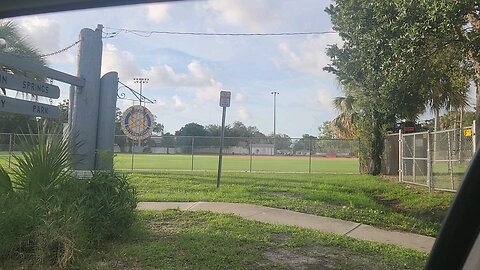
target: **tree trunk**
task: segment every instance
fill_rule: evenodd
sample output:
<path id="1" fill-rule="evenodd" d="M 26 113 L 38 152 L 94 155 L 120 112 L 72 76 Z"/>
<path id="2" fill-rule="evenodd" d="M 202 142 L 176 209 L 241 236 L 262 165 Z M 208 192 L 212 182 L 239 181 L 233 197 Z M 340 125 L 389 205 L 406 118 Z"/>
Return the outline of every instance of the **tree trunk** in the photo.
<path id="1" fill-rule="evenodd" d="M 359 130 L 361 140 L 360 141 L 360 172 L 366 174 L 377 175 L 381 173 L 382 158 L 384 146 L 383 121 L 382 115 L 378 112 L 374 111 L 371 116 L 369 121 L 365 118 L 361 130 Z"/>

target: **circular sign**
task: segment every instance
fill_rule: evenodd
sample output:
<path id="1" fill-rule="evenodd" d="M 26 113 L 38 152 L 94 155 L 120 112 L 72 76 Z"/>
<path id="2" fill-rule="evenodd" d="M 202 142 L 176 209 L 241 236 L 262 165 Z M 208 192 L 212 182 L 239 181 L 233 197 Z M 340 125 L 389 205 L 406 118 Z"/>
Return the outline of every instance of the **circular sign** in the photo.
<path id="1" fill-rule="evenodd" d="M 121 128 L 125 135 L 129 138 L 133 140 L 142 140 L 146 139 L 151 136 L 153 127 L 153 115 L 145 106 L 135 105 L 130 107 L 123 113 L 122 118 L 122 123 Z"/>

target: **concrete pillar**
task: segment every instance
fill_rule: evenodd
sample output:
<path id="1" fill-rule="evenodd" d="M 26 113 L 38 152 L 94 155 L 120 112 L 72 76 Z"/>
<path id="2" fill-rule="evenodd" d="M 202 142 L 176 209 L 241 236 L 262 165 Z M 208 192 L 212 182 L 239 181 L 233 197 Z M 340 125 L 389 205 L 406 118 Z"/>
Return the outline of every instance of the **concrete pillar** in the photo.
<path id="1" fill-rule="evenodd" d="M 110 72 L 101 77 L 100 98 L 98 117 L 97 142 L 97 152 L 95 166 L 95 170 L 113 170 L 113 157 L 114 143 L 115 125 L 116 107 L 118 84 L 118 72 Z"/>
<path id="2" fill-rule="evenodd" d="M 80 33 L 81 42 L 79 47 L 77 76 L 85 79 L 85 86 L 81 88 L 77 87 L 75 90 L 72 110 L 71 135 L 75 146 L 74 157 L 74 169 L 79 170 L 95 170 L 95 164 L 96 143 L 97 135 L 98 111 L 99 104 L 102 51 L 102 27 L 100 24 L 95 31 L 88 29 L 82 29 Z"/>

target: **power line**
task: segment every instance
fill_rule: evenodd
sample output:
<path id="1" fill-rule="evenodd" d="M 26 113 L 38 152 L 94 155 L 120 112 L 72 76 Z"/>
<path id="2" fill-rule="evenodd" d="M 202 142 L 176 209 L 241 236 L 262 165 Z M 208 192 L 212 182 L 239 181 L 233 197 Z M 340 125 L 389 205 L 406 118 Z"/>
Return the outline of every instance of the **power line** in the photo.
<path id="1" fill-rule="evenodd" d="M 178 35 L 201 36 L 291 36 L 310 35 L 314 35 L 335 34 L 339 32 L 334 31 L 321 31 L 299 32 L 289 32 L 267 33 L 219 33 L 197 32 L 168 31 L 163 31 L 151 30 L 153 31 L 130 29 L 118 28 L 104 27 L 114 32 L 104 32 L 104 38 L 112 38 L 116 36 L 121 33 L 128 33 L 143 37 L 149 37 L 155 34 L 172 35 Z"/>

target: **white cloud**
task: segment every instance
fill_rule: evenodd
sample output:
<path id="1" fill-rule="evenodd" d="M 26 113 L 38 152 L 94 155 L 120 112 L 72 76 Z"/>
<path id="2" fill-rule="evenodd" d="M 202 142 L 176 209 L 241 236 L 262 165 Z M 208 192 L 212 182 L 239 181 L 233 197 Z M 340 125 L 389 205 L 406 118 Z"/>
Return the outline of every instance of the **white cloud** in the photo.
<path id="1" fill-rule="evenodd" d="M 274 9 L 280 5 L 268 5 L 264 0 L 251 0 L 247 1 L 235 0 L 209 0 L 205 6 L 205 9 L 214 11 L 218 13 L 218 18 L 219 22 L 241 27 L 246 27 L 252 31 L 260 31 L 279 24 L 281 20 L 277 10 Z"/>
<path id="2" fill-rule="evenodd" d="M 161 23 L 169 20 L 170 18 L 169 12 L 170 6 L 169 4 L 163 3 L 159 3 L 157 4 L 150 4 L 146 5 L 147 10 L 147 14 L 146 19 L 149 21 L 156 23 Z"/>
<path id="3" fill-rule="evenodd" d="M 193 61 L 187 65 L 188 73 L 184 74 L 176 73 L 172 67 L 168 65 L 156 65 L 144 71 L 145 76 L 149 77 L 151 83 L 159 86 L 170 87 L 174 87 L 180 90 L 190 92 L 194 94 L 198 103 L 202 103 L 209 100 L 217 100 L 219 96 L 219 92 L 225 88 L 222 83 L 215 80 L 211 71 L 206 67 L 197 61 Z"/>
<path id="4" fill-rule="evenodd" d="M 57 21 L 50 19 L 45 18 L 41 18 L 37 16 L 27 17 L 21 19 L 18 26 L 34 47 L 38 48 L 42 53 L 49 53 L 59 49 L 60 47 L 60 25 Z"/>
<path id="5" fill-rule="evenodd" d="M 161 113 L 167 106 L 166 102 L 161 99 L 157 99 L 155 103 L 153 104 L 146 104 L 146 106 L 150 109 L 153 114 L 160 118 L 161 118 Z"/>
<path id="6" fill-rule="evenodd" d="M 246 100 L 246 96 L 244 94 L 240 93 L 235 93 L 234 96 L 234 101 L 237 102 L 242 102 Z"/>
<path id="7" fill-rule="evenodd" d="M 287 43 L 281 43 L 278 48 L 286 60 L 286 62 L 290 67 L 299 71 L 315 75 L 324 75 L 328 73 L 322 69 L 330 63 L 330 58 L 327 56 L 326 51 L 328 45 L 335 44 L 342 44 L 341 38 L 336 34 L 328 34 L 308 39 L 299 45 L 292 49 Z"/>
<path id="8" fill-rule="evenodd" d="M 202 103 L 206 101 L 218 100 L 220 91 L 225 89 L 224 85 L 214 79 L 212 71 L 201 63 L 194 60 L 187 65 L 188 73 L 178 73 L 170 66 L 166 64 L 157 64 L 144 69 L 141 69 L 137 66 L 135 56 L 131 53 L 127 51 L 122 51 L 112 44 L 106 44 L 104 48 L 102 66 L 102 74 L 111 71 L 117 71 L 121 80 L 126 83 L 130 84 L 133 77 L 143 76 L 150 79 L 149 83 L 154 86 L 163 87 L 168 87 L 187 92 L 193 94 L 197 103 Z"/>
<path id="9" fill-rule="evenodd" d="M 122 81 L 126 81 L 141 74 L 141 71 L 136 64 L 136 60 L 134 55 L 127 51 L 120 51 L 115 45 L 111 44 L 106 44 L 103 51 L 102 68 L 102 74 L 112 71 L 116 71 L 119 73 L 119 77 Z"/>
<path id="10" fill-rule="evenodd" d="M 236 112 L 237 115 L 240 120 L 240 121 L 245 122 L 250 120 L 252 116 L 251 115 L 251 114 L 247 109 L 243 107 L 239 107 Z"/>
<path id="11" fill-rule="evenodd" d="M 177 95 L 176 95 L 172 97 L 172 99 L 174 103 L 174 109 L 177 111 L 182 112 L 186 110 L 187 109 L 186 105 L 182 102 L 181 98 Z"/>
<path id="12" fill-rule="evenodd" d="M 316 100 L 315 98 L 316 103 L 324 109 L 330 112 L 334 112 L 335 111 L 333 105 L 333 97 L 331 93 L 328 90 L 322 89 L 318 90 L 317 89 L 316 96 Z"/>

